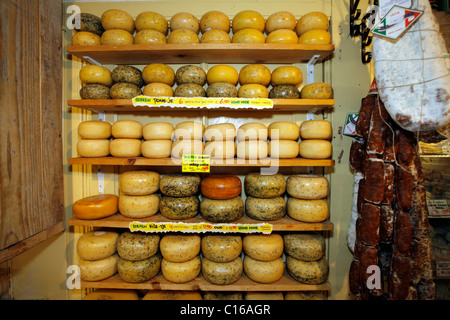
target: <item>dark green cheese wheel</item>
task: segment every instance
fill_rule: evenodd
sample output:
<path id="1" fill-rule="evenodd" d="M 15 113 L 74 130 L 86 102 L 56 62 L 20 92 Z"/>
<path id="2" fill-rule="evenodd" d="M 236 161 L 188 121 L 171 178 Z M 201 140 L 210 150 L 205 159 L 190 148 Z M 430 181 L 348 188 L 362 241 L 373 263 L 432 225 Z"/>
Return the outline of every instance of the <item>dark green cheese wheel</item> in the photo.
<path id="1" fill-rule="evenodd" d="M 110 95 L 112 99 L 131 99 L 134 97 L 141 95 L 142 93 L 141 89 L 136 85 L 131 83 L 122 82 L 120 83 L 115 83 L 110 89 Z"/>
<path id="2" fill-rule="evenodd" d="M 300 97 L 300 93 L 296 86 L 292 85 L 277 85 L 272 88 L 269 93 L 269 98 L 274 99 L 299 99 Z"/>
<path id="3" fill-rule="evenodd" d="M 192 196 L 198 194 L 201 180 L 199 176 L 195 174 L 169 174 L 161 177 L 160 182 L 160 190 L 163 195 L 174 197 L 183 197 Z"/>
<path id="4" fill-rule="evenodd" d="M 142 72 L 137 68 L 133 66 L 124 65 L 120 65 L 118 66 L 112 70 L 111 75 L 112 79 L 114 83 L 119 83 L 123 82 L 127 83 L 131 83 L 139 87 L 140 88 L 145 85 L 145 83 L 142 76 Z"/>
<path id="5" fill-rule="evenodd" d="M 81 31 L 91 32 L 100 36 L 101 36 L 104 31 L 105 31 L 101 23 L 101 18 L 93 14 L 87 13 L 81 13 L 74 16 L 74 21 L 72 22 L 77 22 L 77 19 L 79 19 L 80 24 L 78 29 L 76 23 L 75 26 L 75 30 L 80 32 Z"/>

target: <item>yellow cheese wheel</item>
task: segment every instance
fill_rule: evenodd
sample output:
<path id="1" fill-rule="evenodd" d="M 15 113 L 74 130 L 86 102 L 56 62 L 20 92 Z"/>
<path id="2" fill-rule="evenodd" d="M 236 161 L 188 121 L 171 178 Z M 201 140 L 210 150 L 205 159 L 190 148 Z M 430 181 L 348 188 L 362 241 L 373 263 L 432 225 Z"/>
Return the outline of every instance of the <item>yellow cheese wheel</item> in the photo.
<path id="1" fill-rule="evenodd" d="M 270 139 L 275 140 L 296 140 L 299 138 L 300 132 L 299 127 L 296 123 L 287 121 L 275 121 L 277 122 L 272 122 L 268 127 L 268 135 Z"/>
<path id="2" fill-rule="evenodd" d="M 265 261 L 270 261 L 274 260 L 278 258 L 283 254 L 284 246 L 282 235 L 275 233 L 272 234 L 248 234 L 243 237 L 243 248 L 246 255 L 256 260 Z"/>
<path id="3" fill-rule="evenodd" d="M 82 139 L 109 139 L 111 136 L 111 125 L 109 122 L 96 120 L 91 120 L 89 121 L 84 121 L 79 124 L 78 129 L 78 133 Z M 109 145 L 108 148 L 109 150 Z"/>
<path id="4" fill-rule="evenodd" d="M 114 138 L 138 139 L 142 138 L 143 126 L 139 121 L 133 120 L 116 120 L 112 125 L 112 134 Z"/>
<path id="5" fill-rule="evenodd" d="M 165 35 L 168 30 L 168 21 L 164 16 L 159 13 L 151 11 L 145 11 L 147 12 L 142 12 L 136 17 L 135 22 L 135 27 L 138 32 L 145 29 L 150 29 L 158 31 Z"/>
<path id="6" fill-rule="evenodd" d="M 146 85 L 143 90 L 143 95 L 147 96 L 162 97 L 173 97 L 174 93 L 174 92 L 173 88 L 169 85 L 164 83 L 153 82 Z"/>
<path id="7" fill-rule="evenodd" d="M 266 126 L 264 124 L 256 122 L 249 122 L 251 123 L 246 123 L 240 126 L 238 130 L 237 131 L 237 136 L 236 136 L 238 141 L 253 140 L 259 140 L 263 141 L 267 140 L 268 134 L 268 130 Z"/>
<path id="8" fill-rule="evenodd" d="M 83 84 L 101 84 L 110 87 L 113 83 L 111 75 L 111 71 L 105 67 L 97 65 L 86 65 L 80 69 L 79 75 L 80 79 Z"/>
<path id="9" fill-rule="evenodd" d="M 298 43 L 298 38 L 296 32 L 292 30 L 288 29 L 278 29 L 273 31 L 268 34 L 265 40 L 266 43 L 279 43 L 290 44 L 294 44 Z"/>
<path id="10" fill-rule="evenodd" d="M 178 220 L 188 219 L 194 217 L 198 214 L 199 210 L 199 200 L 197 196 L 178 197 L 162 196 L 160 204 L 160 212 L 162 216 L 169 219 Z"/>
<path id="11" fill-rule="evenodd" d="M 89 293 L 85 296 L 84 296 L 82 300 L 139 300 L 139 296 L 135 290 L 127 289 L 99 289 L 97 290 Z"/>
<path id="12" fill-rule="evenodd" d="M 200 43 L 200 39 L 197 33 L 191 30 L 187 29 L 176 29 L 169 33 L 168 37 L 167 38 L 167 43 L 170 44 L 191 44 Z"/>
<path id="13" fill-rule="evenodd" d="M 261 198 L 270 198 L 279 197 L 285 192 L 286 188 L 286 180 L 284 176 L 280 173 L 273 174 L 269 175 L 262 174 L 258 172 L 251 172 L 246 175 L 244 182 L 244 187 L 246 194 L 254 197 Z"/>
<path id="14" fill-rule="evenodd" d="M 139 171 L 128 171 L 120 174 L 119 179 L 119 189 L 123 194 L 130 195 L 146 195 L 154 193 L 159 190 L 160 173 L 152 171 L 143 170 Z"/>
<path id="15" fill-rule="evenodd" d="M 111 9 L 104 12 L 101 17 L 101 24 L 105 30 L 114 29 L 121 29 L 126 30 L 130 33 L 133 33 L 135 29 L 135 25 L 133 17 L 128 13 L 122 10 L 115 9 Z"/>
<path id="16" fill-rule="evenodd" d="M 209 221 L 221 223 L 227 222 L 231 222 L 235 221 L 239 219 L 243 216 L 244 212 L 244 203 L 241 197 L 237 195 L 237 197 L 230 199 L 216 199 L 202 198 L 200 205 L 200 211 L 203 218 Z"/>
<path id="17" fill-rule="evenodd" d="M 328 181 L 325 177 L 317 175 L 304 175 L 300 174 L 298 175 L 291 175 L 287 178 L 286 183 L 286 190 L 288 194 L 292 197 L 300 199 L 312 200 L 325 198 L 328 194 Z"/>
<path id="18" fill-rule="evenodd" d="M 226 32 L 221 30 L 216 29 L 212 29 L 203 33 L 200 39 L 200 43 L 231 43 L 231 39 L 230 35 Z"/>
<path id="19" fill-rule="evenodd" d="M 118 259 L 117 266 L 117 270 L 120 277 L 124 282 L 138 283 L 150 280 L 158 274 L 161 268 L 161 257 L 158 253 L 146 259 L 133 261 L 134 260 L 127 260 L 120 257 Z"/>
<path id="20" fill-rule="evenodd" d="M 188 282 L 196 278 L 199 274 L 201 270 L 201 260 L 198 255 L 190 260 L 183 262 L 171 262 L 163 258 L 161 264 L 161 272 L 165 279 L 171 282 L 178 283 L 183 283 Z"/>
<path id="21" fill-rule="evenodd" d="M 307 31 L 301 35 L 298 39 L 298 43 L 303 44 L 330 44 L 331 42 L 331 35 L 328 31 L 319 29 L 314 29 L 316 30 L 311 30 Z"/>
<path id="22" fill-rule="evenodd" d="M 72 37 L 72 38 L 71 42 L 73 46 L 84 46 L 97 45 L 101 45 L 101 37 L 98 35 L 94 33 L 85 31 L 79 31 L 81 32 L 76 32 Z"/>
<path id="23" fill-rule="evenodd" d="M 227 262 L 215 262 L 203 257 L 202 262 L 202 275 L 208 282 L 219 285 L 226 285 L 231 284 L 239 280 L 243 272 L 243 263 L 241 257 L 238 257 L 231 261 Z"/>
<path id="24" fill-rule="evenodd" d="M 296 86 L 302 83 L 303 78 L 302 72 L 298 67 L 292 66 L 280 66 L 273 70 L 271 76 L 271 82 L 272 86 L 283 85 L 292 85 Z"/>
<path id="25" fill-rule="evenodd" d="M 166 261 L 173 262 L 185 262 L 194 258 L 200 253 L 201 243 L 201 237 L 197 234 L 167 234 L 162 237 L 160 244 L 160 250 L 163 257 Z"/>
<path id="26" fill-rule="evenodd" d="M 268 154 L 271 158 L 280 159 L 286 159 L 295 158 L 298 156 L 299 152 L 299 146 L 297 142 L 292 140 L 273 140 L 268 143 Z"/>
<path id="27" fill-rule="evenodd" d="M 263 140 L 250 140 L 246 141 L 241 141 L 237 143 L 236 152 L 237 158 L 254 160 L 255 159 L 263 159 L 267 157 L 268 153 L 268 143 Z"/>
<path id="28" fill-rule="evenodd" d="M 236 146 L 234 141 L 230 140 L 226 141 L 209 141 L 205 143 L 205 147 L 203 153 L 203 154 L 208 155 L 210 155 L 211 159 L 219 160 L 222 159 L 231 159 L 235 157 L 236 153 Z"/>
<path id="29" fill-rule="evenodd" d="M 82 235 L 77 242 L 77 252 L 79 257 L 85 260 L 98 260 L 106 258 L 112 255 L 116 252 L 116 245 L 119 234 L 118 232 L 112 231 L 97 230 L 87 232 Z"/>
<path id="30" fill-rule="evenodd" d="M 169 174 L 163 176 L 160 180 L 160 189 L 162 194 L 173 197 L 184 197 L 196 195 L 199 191 L 200 185 L 201 180 L 199 176 L 195 174 Z"/>
<path id="31" fill-rule="evenodd" d="M 203 137 L 204 141 L 212 141 L 217 140 L 221 141 L 228 140 L 234 140 L 234 139 L 236 135 L 236 127 L 231 123 L 218 123 L 220 124 L 216 124 L 208 125 L 205 129 Z"/>
<path id="32" fill-rule="evenodd" d="M 269 92 L 266 86 L 265 86 L 261 84 L 254 84 L 246 83 L 248 84 L 241 85 L 238 90 L 238 97 L 241 98 L 268 98 L 269 96 Z"/>
<path id="33" fill-rule="evenodd" d="M 110 153 L 110 140 L 106 139 L 80 139 L 77 144 L 77 151 L 80 157 L 107 157 Z"/>
<path id="34" fill-rule="evenodd" d="M 181 290 L 151 290 L 146 293 L 142 299 L 143 300 L 202 300 L 202 296 L 200 292 L 199 291 Z"/>
<path id="35" fill-rule="evenodd" d="M 169 66 L 165 64 L 161 63 L 153 63 L 144 67 L 142 71 L 142 77 L 146 84 L 154 82 L 160 83 L 164 83 L 170 86 L 173 85 L 175 78 L 175 73 L 173 69 Z"/>
<path id="36" fill-rule="evenodd" d="M 240 69 L 239 74 L 239 82 L 241 85 L 248 84 L 260 84 L 266 86 L 270 84 L 271 77 L 271 73 L 270 69 L 266 66 L 261 64 L 249 64 Z"/>
<path id="37" fill-rule="evenodd" d="M 195 33 L 197 35 L 200 29 L 199 25 L 199 21 L 193 14 L 185 12 L 178 12 L 171 17 L 170 22 L 170 27 L 171 31 L 173 31 L 179 29 L 187 29 Z"/>
<path id="38" fill-rule="evenodd" d="M 229 262 L 237 258 L 241 255 L 242 249 L 242 236 L 237 235 L 206 234 L 208 235 L 203 236 L 201 242 L 201 250 L 203 257 L 216 262 Z"/>
<path id="39" fill-rule="evenodd" d="M 115 157 L 137 157 L 141 155 L 141 145 L 142 141 L 139 139 L 125 139 L 119 138 L 121 139 L 113 139 L 110 143 L 110 154 Z"/>
<path id="40" fill-rule="evenodd" d="M 75 201 L 72 207 L 72 211 L 74 216 L 80 219 L 98 219 L 113 215 L 118 212 L 118 197 L 113 194 L 101 194 L 83 198 Z"/>
<path id="41" fill-rule="evenodd" d="M 275 30 L 280 29 L 285 29 L 294 30 L 296 26 L 296 20 L 295 16 L 291 13 L 287 11 L 280 11 L 272 14 L 266 19 L 266 22 L 265 29 L 267 33 L 270 33 Z"/>
<path id="42" fill-rule="evenodd" d="M 101 45 L 131 45 L 134 43 L 134 39 L 133 35 L 129 32 L 125 30 L 121 29 L 109 29 L 102 33 L 102 35 L 100 39 Z"/>
<path id="43" fill-rule="evenodd" d="M 231 38 L 232 43 L 265 43 L 265 38 L 264 33 L 255 29 L 247 28 L 246 29 L 242 29 L 233 34 L 232 39 Z"/>
<path id="44" fill-rule="evenodd" d="M 234 34 L 240 30 L 249 28 L 258 30 L 259 32 L 263 32 L 265 29 L 265 18 L 258 12 L 254 10 L 244 10 L 239 12 L 233 17 L 232 22 L 232 30 Z"/>
<path id="45" fill-rule="evenodd" d="M 285 293 L 285 300 L 326 300 L 327 296 L 325 291 L 290 291 Z"/>
<path id="46" fill-rule="evenodd" d="M 136 33 L 134 37 L 134 44 L 166 44 L 167 42 L 167 37 L 162 33 L 156 30 L 149 29 L 145 29 Z"/>
<path id="47" fill-rule="evenodd" d="M 284 300 L 284 298 L 283 293 L 278 291 L 274 292 L 260 291 L 250 291 L 245 293 L 245 300 Z"/>
<path id="48" fill-rule="evenodd" d="M 286 211 L 286 202 L 283 197 L 263 198 L 258 198 L 250 196 L 247 196 L 245 206 L 246 210 L 246 214 L 250 217 L 257 220 L 270 221 L 276 220 L 281 218 L 285 215 Z"/>
<path id="49" fill-rule="evenodd" d="M 172 141 L 170 140 L 148 140 L 141 143 L 141 152 L 144 157 L 151 158 L 166 158 L 170 157 L 172 149 Z"/>
<path id="50" fill-rule="evenodd" d="M 209 69 L 208 68 L 207 75 L 207 80 L 208 84 L 210 84 L 220 82 L 226 82 L 235 85 L 238 83 L 239 75 L 238 71 L 232 66 L 231 65 L 221 64 L 217 64 L 219 65 L 215 65 Z"/>
<path id="51" fill-rule="evenodd" d="M 315 285 L 323 283 L 327 280 L 329 271 L 329 267 L 327 259 L 325 257 L 317 261 L 307 262 L 299 260 L 287 255 L 286 258 L 286 268 L 289 274 L 296 280 L 302 283 L 306 284 Z"/>
<path id="52" fill-rule="evenodd" d="M 283 237 L 285 252 L 292 257 L 299 260 L 306 261 L 315 261 L 320 259 L 324 256 L 325 252 L 325 242 L 324 238 L 321 234 L 314 232 L 304 232 L 300 233 L 292 233 L 284 234 Z"/>
<path id="53" fill-rule="evenodd" d="M 299 221 L 308 222 L 321 222 L 327 219 L 329 214 L 329 210 L 328 201 L 322 199 L 314 200 L 307 200 L 289 197 L 287 201 L 287 214 L 292 218 Z"/>
<path id="54" fill-rule="evenodd" d="M 327 140 L 315 139 L 311 139 L 307 140 L 304 140 L 299 143 L 299 153 L 300 157 L 310 159 L 329 159 L 332 155 L 332 146 L 331 142 Z"/>
<path id="55" fill-rule="evenodd" d="M 331 123 L 326 120 L 309 120 L 303 122 L 300 126 L 300 134 L 302 139 L 317 139 L 326 140 L 331 139 L 332 134 L 332 130 Z"/>
<path id="56" fill-rule="evenodd" d="M 120 214 L 129 218 L 140 218 L 149 217 L 155 215 L 159 210 L 160 198 L 158 194 L 154 194 L 137 196 L 132 196 L 121 193 L 119 197 L 119 205 L 118 203 Z"/>
<path id="57" fill-rule="evenodd" d="M 160 236 L 159 234 L 149 234 L 133 232 L 124 232 L 118 237 L 117 244 L 117 252 L 120 257 L 126 260 L 136 261 L 141 260 L 147 259 L 156 254 L 159 248 Z"/>
<path id="58" fill-rule="evenodd" d="M 203 154 L 204 146 L 202 140 L 179 140 L 173 142 L 172 147 L 171 156 L 175 158 L 182 158 L 183 154 L 190 154 L 199 155 Z"/>
<path id="59" fill-rule="evenodd" d="M 78 264 L 80 271 L 80 279 L 87 281 L 99 281 L 107 278 L 113 275 L 117 272 L 118 255 L 114 254 L 106 258 L 98 260 L 89 260 L 79 259 Z"/>
<path id="60" fill-rule="evenodd" d="M 228 16 L 224 13 L 220 11 L 214 10 L 207 12 L 203 14 L 200 20 L 200 30 L 204 33 L 209 30 L 216 29 L 221 30 L 228 33 L 230 29 L 230 20 Z"/>
<path id="61" fill-rule="evenodd" d="M 174 138 L 177 140 L 202 140 L 205 131 L 205 127 L 203 123 L 202 122 L 194 121 L 185 121 L 183 122 L 177 123 L 174 130 Z"/>
<path id="62" fill-rule="evenodd" d="M 301 90 L 300 94 L 302 99 L 328 99 L 332 98 L 333 94 L 333 90 L 332 88 L 329 84 L 322 82 L 316 82 L 314 83 L 308 84 L 304 86 Z"/>
<path id="63" fill-rule="evenodd" d="M 323 13 L 321 12 L 311 12 L 307 14 L 302 16 L 297 22 L 296 27 L 296 31 L 299 36 L 306 32 L 307 31 L 317 29 L 328 30 L 329 26 L 329 20 L 327 16 Z"/>
<path id="64" fill-rule="evenodd" d="M 284 270 L 284 266 L 283 259 L 280 257 L 274 260 L 268 261 L 264 261 L 256 260 L 245 254 L 244 261 L 244 271 L 247 276 L 252 280 L 259 283 L 272 283 L 279 280 L 283 276 Z"/>
<path id="65" fill-rule="evenodd" d="M 173 124 L 169 122 L 153 122 L 147 124 L 143 126 L 143 138 L 146 140 L 170 140 L 173 138 L 174 128 Z"/>

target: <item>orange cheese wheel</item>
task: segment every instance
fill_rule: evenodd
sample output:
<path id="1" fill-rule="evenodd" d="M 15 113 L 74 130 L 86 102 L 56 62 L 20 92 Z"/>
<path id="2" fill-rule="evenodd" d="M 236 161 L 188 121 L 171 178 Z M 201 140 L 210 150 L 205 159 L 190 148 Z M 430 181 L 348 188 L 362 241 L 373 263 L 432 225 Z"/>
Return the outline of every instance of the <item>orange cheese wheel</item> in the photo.
<path id="1" fill-rule="evenodd" d="M 80 79 L 83 84 L 101 84 L 110 87 L 113 83 L 111 75 L 111 71 L 105 67 L 97 65 L 87 65 L 80 69 L 79 73 Z"/>
<path id="2" fill-rule="evenodd" d="M 298 67 L 292 66 L 280 66 L 272 71 L 271 78 L 271 82 L 272 86 L 283 85 L 292 85 L 296 86 L 302 83 L 303 78 L 302 72 Z"/>
<path id="3" fill-rule="evenodd" d="M 270 85 L 271 77 L 271 73 L 270 69 L 266 66 L 261 64 L 249 64 L 240 69 L 239 74 L 239 81 L 241 85 L 248 84 L 260 84 L 266 86 Z"/>
<path id="4" fill-rule="evenodd" d="M 113 215 L 118 212 L 118 197 L 113 194 L 101 194 L 87 197 L 77 200 L 73 205 L 72 210 L 74 216 L 80 219 L 98 219 Z"/>
<path id="5" fill-rule="evenodd" d="M 157 30 L 163 34 L 167 34 L 168 28 L 168 22 L 166 18 L 162 15 L 156 12 L 147 11 L 141 13 L 136 17 L 135 21 L 135 25 L 136 31 L 140 31 L 146 29 Z"/>
<path id="6" fill-rule="evenodd" d="M 326 140 L 314 139 L 304 140 L 299 143 L 299 153 L 300 157 L 310 159 L 327 159 L 331 157 L 332 153 L 332 145 L 330 141 Z"/>
<path id="7" fill-rule="evenodd" d="M 299 36 L 308 31 L 311 30 L 317 29 L 328 30 L 329 26 L 329 20 L 328 18 L 324 13 L 320 12 L 310 12 L 299 19 L 296 25 L 296 31 Z"/>
<path id="8" fill-rule="evenodd" d="M 228 16 L 224 13 L 220 11 L 214 10 L 204 13 L 200 20 L 200 28 L 202 32 L 203 33 L 204 33 L 210 30 L 215 29 L 221 30 L 228 33 L 230 29 L 230 20 Z"/>
<path id="9" fill-rule="evenodd" d="M 238 81 L 239 77 L 238 71 L 232 66 L 230 65 L 221 64 L 211 67 L 207 72 L 207 80 L 208 84 L 210 84 L 218 82 L 227 82 L 233 85 L 236 85 Z"/>
<path id="10" fill-rule="evenodd" d="M 104 12 L 101 17 L 101 24 L 105 30 L 114 29 L 121 29 L 126 30 L 131 33 L 133 33 L 135 29 L 135 25 L 133 17 L 128 13 L 122 10 L 115 9 L 111 9 Z"/>
<path id="11" fill-rule="evenodd" d="M 326 140 L 331 139 L 332 134 L 332 130 L 331 123 L 326 120 L 308 120 L 303 122 L 300 126 L 300 134 L 302 139 L 319 139 Z"/>
<path id="12" fill-rule="evenodd" d="M 262 85 L 263 84 L 251 83 L 246 83 L 248 84 L 241 85 L 238 90 L 238 97 L 241 98 L 268 98 L 269 96 L 269 92 L 266 86 Z"/>
<path id="13" fill-rule="evenodd" d="M 121 29 L 110 29 L 103 32 L 103 33 L 100 39 L 101 45 L 131 45 L 134 43 L 134 39 L 133 35 L 129 32 L 125 30 Z"/>
<path id="14" fill-rule="evenodd" d="M 134 44 L 166 44 L 167 40 L 166 36 L 162 33 L 156 30 L 149 29 L 145 29 L 136 33 L 134 37 Z"/>
<path id="15" fill-rule="evenodd" d="M 235 197 L 240 195 L 242 190 L 242 185 L 241 181 L 239 177 L 235 175 L 211 175 L 201 180 L 201 192 L 203 196 L 212 199 L 231 199 Z"/>
<path id="16" fill-rule="evenodd" d="M 153 82 L 164 83 L 168 85 L 173 85 L 175 78 L 175 73 L 173 69 L 169 66 L 165 64 L 159 63 L 153 63 L 146 66 L 142 71 L 142 76 L 144 81 L 148 84 Z"/>
<path id="17" fill-rule="evenodd" d="M 233 17 L 232 22 L 232 30 L 234 34 L 240 30 L 248 28 L 257 30 L 261 32 L 265 31 L 265 19 L 259 12 L 252 10 L 243 10 L 238 13 Z"/>
<path id="18" fill-rule="evenodd" d="M 315 30 L 311 30 L 307 31 L 301 35 L 298 39 L 298 43 L 303 44 L 330 44 L 331 42 L 331 36 L 329 32 L 325 30 L 317 29 Z"/>
<path id="19" fill-rule="evenodd" d="M 194 33 L 198 34 L 198 33 L 200 29 L 199 25 L 199 21 L 193 14 L 185 12 L 179 12 L 172 16 L 170 20 L 170 27 L 171 31 L 173 31 L 179 29 L 187 29 L 194 32 Z"/>
<path id="20" fill-rule="evenodd" d="M 169 85 L 164 83 L 153 82 L 146 85 L 143 90 L 143 95 L 149 96 L 164 97 L 173 97 L 174 93 L 174 92 L 173 88 Z"/>
<path id="21" fill-rule="evenodd" d="M 265 37 L 263 33 L 255 29 L 252 29 L 248 28 L 246 29 L 242 29 L 233 34 L 232 39 L 232 43 L 265 43 Z"/>
<path id="22" fill-rule="evenodd" d="M 101 37 L 98 35 L 94 33 L 86 31 L 82 31 L 75 33 L 72 37 L 72 45 L 77 46 L 102 45 L 101 44 Z"/>

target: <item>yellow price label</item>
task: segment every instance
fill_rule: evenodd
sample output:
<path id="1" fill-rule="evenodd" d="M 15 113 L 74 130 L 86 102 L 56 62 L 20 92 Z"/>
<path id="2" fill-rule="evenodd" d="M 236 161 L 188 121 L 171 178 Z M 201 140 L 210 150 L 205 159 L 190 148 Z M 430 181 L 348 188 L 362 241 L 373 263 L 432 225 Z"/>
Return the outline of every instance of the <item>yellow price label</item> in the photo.
<path id="1" fill-rule="evenodd" d="M 174 107 L 197 108 L 239 108 L 262 109 L 273 108 L 273 102 L 271 99 L 263 98 L 223 98 L 201 97 L 153 97 L 141 95 L 133 98 L 132 100 L 133 106 L 162 107 L 160 106 Z"/>
<path id="2" fill-rule="evenodd" d="M 182 172 L 192 172 L 203 173 L 210 172 L 210 156 L 208 155 L 201 155 L 183 154 L 182 157 Z"/>

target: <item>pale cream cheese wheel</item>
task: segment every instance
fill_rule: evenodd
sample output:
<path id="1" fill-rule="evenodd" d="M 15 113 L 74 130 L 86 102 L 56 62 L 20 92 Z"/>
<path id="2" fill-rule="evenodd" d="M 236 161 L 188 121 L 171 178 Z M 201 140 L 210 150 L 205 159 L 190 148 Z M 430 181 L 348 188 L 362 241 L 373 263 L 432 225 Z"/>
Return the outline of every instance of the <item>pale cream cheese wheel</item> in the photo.
<path id="1" fill-rule="evenodd" d="M 298 175 L 290 175 L 286 180 L 286 190 L 288 194 L 292 197 L 302 199 L 312 200 L 317 199 L 322 199 L 328 196 L 328 180 L 324 176 L 316 175 L 304 175 L 300 174 Z"/>
<path id="2" fill-rule="evenodd" d="M 272 122 L 268 127 L 268 133 L 269 139 L 274 140 L 294 140 L 296 141 L 299 137 L 300 132 L 299 130 L 299 126 L 295 123 L 293 122 L 283 121 Z"/>
<path id="3" fill-rule="evenodd" d="M 143 157 L 156 159 L 163 158 L 167 158 L 171 156 L 172 148 L 172 141 L 170 140 L 147 140 L 142 142 L 141 147 L 141 152 Z"/>
<path id="4" fill-rule="evenodd" d="M 228 140 L 226 141 L 206 141 L 204 149 L 203 154 L 208 155 L 210 155 L 211 159 L 227 159 L 234 158 L 236 153 L 236 145 L 234 141 L 232 140 Z"/>
<path id="5" fill-rule="evenodd" d="M 78 129 L 78 133 L 82 139 L 109 139 L 111 136 L 111 129 L 112 127 L 110 123 L 108 122 L 96 120 L 91 120 L 89 121 L 84 121 L 79 124 Z"/>
<path id="6" fill-rule="evenodd" d="M 160 175 L 158 172 L 143 170 L 139 171 L 131 171 L 123 172 L 119 177 L 119 190 L 123 193 L 127 195 L 145 195 L 152 194 L 159 190 Z"/>
<path id="7" fill-rule="evenodd" d="M 332 129 L 330 121 L 325 120 L 308 120 L 301 123 L 300 128 L 300 134 L 302 139 L 318 139 L 327 140 L 331 139 L 332 133 Z"/>
<path id="8" fill-rule="evenodd" d="M 78 141 L 77 146 L 77 151 L 80 157 L 107 157 L 110 153 L 110 140 L 106 139 L 83 139 Z"/>
<path id="9" fill-rule="evenodd" d="M 287 201 L 287 214 L 292 218 L 299 221 L 306 222 L 320 222 L 324 221 L 328 218 L 329 212 L 329 208 L 328 201 L 323 199 L 315 200 L 308 200 L 300 199 L 289 197 Z"/>
<path id="10" fill-rule="evenodd" d="M 304 140 L 299 143 L 299 153 L 300 157 L 308 159 L 329 159 L 332 155 L 332 145 L 330 141 L 327 140 L 311 139 L 309 140 Z"/>
<path id="11" fill-rule="evenodd" d="M 141 139 L 142 137 L 143 130 L 143 126 L 139 121 L 133 120 L 118 120 L 113 123 L 112 128 L 112 136 L 115 138 L 137 139 Z"/>
<path id="12" fill-rule="evenodd" d="M 204 145 L 202 140 L 177 140 L 179 141 L 174 141 L 172 144 L 171 156 L 175 158 L 182 158 L 183 154 L 192 155 L 202 155 L 204 151 Z"/>
<path id="13" fill-rule="evenodd" d="M 110 154 L 115 157 L 137 157 L 141 155 L 141 145 L 142 141 L 139 139 L 130 139 L 120 138 L 118 139 L 113 139 L 110 144 Z"/>
<path id="14" fill-rule="evenodd" d="M 160 236 L 159 234 L 151 234 L 132 232 L 124 232 L 118 237 L 117 244 L 117 251 L 120 257 L 127 260 L 135 261 L 147 259 L 157 253 L 159 248 Z"/>
<path id="15" fill-rule="evenodd" d="M 158 253 L 146 259 L 133 261 L 134 260 L 127 260 L 120 257 L 118 259 L 117 266 L 117 270 L 119 275 L 121 279 L 127 282 L 136 283 L 147 281 L 151 279 L 156 276 L 159 272 L 161 267 L 161 257 Z"/>
<path id="16" fill-rule="evenodd" d="M 117 272 L 117 267 L 118 255 L 114 254 L 106 258 L 98 260 L 89 260 L 79 259 L 78 265 L 80 269 L 80 279 L 87 281 L 99 281 L 107 278 L 113 275 Z"/>
<path id="17" fill-rule="evenodd" d="M 236 127 L 231 123 L 221 123 L 219 124 L 215 124 L 207 126 L 204 133 L 204 141 L 213 141 L 217 140 L 221 141 L 230 140 L 234 140 L 236 136 Z"/>
<path id="18" fill-rule="evenodd" d="M 188 282 L 196 278 L 200 274 L 201 268 L 201 260 L 198 255 L 190 260 L 183 262 L 171 262 L 163 258 L 161 264 L 161 272 L 165 279 L 171 282 L 178 283 L 183 283 Z"/>
<path id="19" fill-rule="evenodd" d="M 154 123 L 149 123 L 143 126 L 143 136 L 144 140 L 171 140 L 173 137 L 174 131 L 174 127 L 172 123 L 166 122 L 152 122 Z"/>
<path id="20" fill-rule="evenodd" d="M 192 259 L 197 256 L 200 252 L 201 246 L 201 237 L 197 234 L 165 234 L 162 238 L 160 242 L 160 250 L 162 255 L 164 259 L 170 262 L 185 262 Z"/>
<path id="21" fill-rule="evenodd" d="M 219 262 L 228 262 L 233 260 L 240 256 L 242 249 L 242 237 L 238 235 L 207 234 L 202 237 L 201 244 L 201 251 L 204 257 L 212 261 Z"/>
<path id="22" fill-rule="evenodd" d="M 268 142 L 268 154 L 271 158 L 278 159 L 288 159 L 295 158 L 298 156 L 299 152 L 299 145 L 296 141 L 292 140 L 272 140 Z"/>
<path id="23" fill-rule="evenodd" d="M 185 121 L 180 123 L 179 123 L 175 126 L 174 133 L 174 138 L 177 140 L 202 140 L 205 131 L 205 127 L 203 123 L 196 121 Z"/>
<path id="24" fill-rule="evenodd" d="M 245 254 L 244 261 L 244 271 L 247 276 L 252 280 L 259 283 L 272 283 L 279 280 L 283 276 L 284 270 L 284 263 L 282 257 L 269 261 L 264 261 L 256 260 Z"/>
<path id="25" fill-rule="evenodd" d="M 132 196 L 121 193 L 119 197 L 119 212 L 124 216 L 130 218 L 140 218 L 149 217 L 155 215 L 159 211 L 160 199 L 159 195 L 155 193 L 154 194 L 138 196 Z"/>
<path id="26" fill-rule="evenodd" d="M 243 263 L 241 257 L 238 257 L 231 261 L 227 262 L 215 262 L 203 257 L 202 262 L 202 275 L 208 282 L 219 285 L 228 285 L 233 283 L 240 279 L 243 272 Z"/>
<path id="27" fill-rule="evenodd" d="M 85 260 L 98 260 L 106 258 L 112 255 L 116 252 L 116 243 L 120 233 L 113 231 L 96 230 L 84 233 L 77 241 L 77 252 L 79 257 Z"/>
<path id="28" fill-rule="evenodd" d="M 263 261 L 271 261 L 276 259 L 282 256 L 284 248 L 284 244 L 283 239 L 281 235 L 276 233 L 270 234 L 248 234 L 243 237 L 243 249 L 246 255 L 256 260 Z"/>
<path id="29" fill-rule="evenodd" d="M 236 152 L 237 158 L 244 159 L 252 160 L 261 159 L 267 158 L 268 152 L 268 143 L 264 140 L 249 140 L 245 141 L 241 141 L 237 143 Z"/>
<path id="30" fill-rule="evenodd" d="M 236 135 L 237 141 L 254 140 L 267 140 L 268 136 L 268 130 L 266 126 L 264 124 L 256 122 L 250 122 L 252 123 L 248 123 L 241 125 L 237 131 Z"/>

